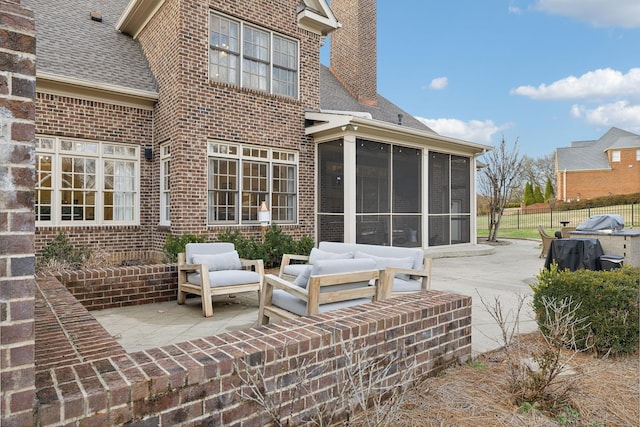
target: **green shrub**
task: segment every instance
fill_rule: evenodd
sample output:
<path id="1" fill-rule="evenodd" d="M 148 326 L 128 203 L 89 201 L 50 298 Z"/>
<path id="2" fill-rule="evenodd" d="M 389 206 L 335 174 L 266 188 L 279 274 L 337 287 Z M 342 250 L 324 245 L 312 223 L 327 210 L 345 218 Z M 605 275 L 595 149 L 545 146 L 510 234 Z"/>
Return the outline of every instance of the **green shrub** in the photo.
<path id="1" fill-rule="evenodd" d="M 271 268 L 279 266 L 282 259 L 282 255 L 286 253 L 308 255 L 314 246 L 314 241 L 310 237 L 305 236 L 298 240 L 293 239 L 293 237 L 284 233 L 280 227 L 273 225 L 265 231 L 264 239 L 255 239 L 242 236 L 238 230 L 233 230 L 228 229 L 218 235 L 218 240 L 222 242 L 229 242 L 233 243 L 241 258 L 250 259 L 263 259 L 265 268 Z"/>
<path id="2" fill-rule="evenodd" d="M 163 247 L 163 251 L 165 258 L 165 262 L 173 263 L 177 262 L 177 258 L 178 254 L 185 251 L 185 247 L 187 243 L 201 243 L 205 242 L 205 237 L 189 234 L 185 234 L 179 236 L 167 235 L 165 243 Z"/>
<path id="3" fill-rule="evenodd" d="M 68 239 L 65 233 L 60 232 L 54 239 L 46 244 L 43 250 L 43 253 L 39 260 L 39 270 L 53 269 L 58 270 L 62 269 L 73 270 L 81 269 L 85 263 L 91 256 L 92 252 L 90 248 L 80 245 L 73 245 Z"/>
<path id="4" fill-rule="evenodd" d="M 567 270 L 559 271 L 554 264 L 550 270 L 544 270 L 537 276 L 538 284 L 531 286 L 534 292 L 533 306 L 541 332 L 546 333 L 543 326 L 546 322 L 543 298 L 559 300 L 569 298 L 580 305 L 576 312 L 576 318 L 585 318 L 590 327 L 576 331 L 575 344 L 576 349 L 583 350 L 591 346 L 600 354 L 610 353 L 616 355 L 636 352 L 638 348 L 640 329 L 639 314 L 640 267 L 628 267 L 607 271 L 580 270 L 573 272 Z"/>

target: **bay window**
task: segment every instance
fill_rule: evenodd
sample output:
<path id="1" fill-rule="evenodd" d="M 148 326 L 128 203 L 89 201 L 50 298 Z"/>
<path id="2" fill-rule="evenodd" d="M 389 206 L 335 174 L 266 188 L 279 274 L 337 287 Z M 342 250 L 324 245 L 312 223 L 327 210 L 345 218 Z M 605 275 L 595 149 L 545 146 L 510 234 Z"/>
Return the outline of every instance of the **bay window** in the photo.
<path id="1" fill-rule="evenodd" d="M 296 41 L 259 27 L 212 12 L 210 19 L 209 79 L 297 99 L 298 93 L 298 45 Z"/>
<path id="2" fill-rule="evenodd" d="M 40 224 L 60 225 L 79 224 L 137 224 L 139 220 L 138 204 L 139 192 L 139 147 L 112 143 L 53 137 L 39 136 L 36 139 L 36 174 L 35 201 L 36 221 Z"/>
<path id="3" fill-rule="evenodd" d="M 258 220 L 258 208 L 264 200 L 270 208 L 272 221 L 280 224 L 297 223 L 297 180 L 298 154 L 287 150 L 230 144 L 221 142 L 211 142 L 208 148 L 208 223 L 213 224 L 256 224 Z"/>

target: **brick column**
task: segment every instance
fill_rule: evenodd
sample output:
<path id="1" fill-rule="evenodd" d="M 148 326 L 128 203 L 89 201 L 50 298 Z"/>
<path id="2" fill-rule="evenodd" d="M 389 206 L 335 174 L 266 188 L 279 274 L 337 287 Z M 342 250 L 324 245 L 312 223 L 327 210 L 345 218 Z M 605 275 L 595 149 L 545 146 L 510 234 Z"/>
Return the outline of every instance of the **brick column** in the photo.
<path id="1" fill-rule="evenodd" d="M 35 22 L 32 12 L 22 7 L 19 0 L 0 0 L 0 114 L 0 374 L 1 404 L 0 426 L 26 426 L 34 424 L 35 383 L 34 340 L 35 267 L 34 236 L 35 229 L 34 212 L 34 189 L 35 93 Z"/>

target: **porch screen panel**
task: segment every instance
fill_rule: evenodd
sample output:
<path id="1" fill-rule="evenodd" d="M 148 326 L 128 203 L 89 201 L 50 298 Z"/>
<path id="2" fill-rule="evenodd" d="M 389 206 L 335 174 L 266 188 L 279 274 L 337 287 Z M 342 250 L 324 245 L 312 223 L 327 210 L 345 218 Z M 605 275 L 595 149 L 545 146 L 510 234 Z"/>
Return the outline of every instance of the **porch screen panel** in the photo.
<path id="1" fill-rule="evenodd" d="M 391 242 L 392 246 L 418 247 L 422 246 L 421 224 L 422 216 L 422 149 L 394 145 L 392 157 L 392 189 L 392 213 Z"/>
<path id="2" fill-rule="evenodd" d="M 391 154 L 390 145 L 357 139 L 356 144 L 356 183 L 357 213 L 390 213 L 390 162 Z"/>
<path id="3" fill-rule="evenodd" d="M 317 225 L 318 241 L 334 241 L 339 242 L 344 241 L 344 150 L 342 140 L 318 144 L 318 206 Z"/>

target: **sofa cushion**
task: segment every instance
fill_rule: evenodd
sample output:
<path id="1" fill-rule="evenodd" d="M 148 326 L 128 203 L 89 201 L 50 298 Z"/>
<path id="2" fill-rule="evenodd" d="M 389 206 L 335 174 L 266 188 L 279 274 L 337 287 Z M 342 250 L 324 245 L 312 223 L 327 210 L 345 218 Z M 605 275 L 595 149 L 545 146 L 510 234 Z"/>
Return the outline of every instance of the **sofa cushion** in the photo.
<path id="1" fill-rule="evenodd" d="M 300 316 L 307 316 L 307 306 L 306 302 L 282 290 L 274 290 L 272 298 L 272 304 Z M 319 306 L 319 312 L 322 313 L 349 307 L 362 304 L 370 303 L 372 299 L 365 298 L 353 299 L 355 300 L 342 301 L 333 303 L 323 304 Z"/>
<path id="2" fill-rule="evenodd" d="M 366 253 L 360 251 L 356 251 L 354 255 L 356 259 L 363 258 L 373 259 L 376 263 L 377 268 L 382 270 L 388 267 L 396 268 L 411 269 L 414 263 L 414 259 L 411 257 L 394 258 L 392 257 L 382 257 Z M 396 278 L 403 280 L 410 280 L 409 274 L 400 273 L 395 275 Z"/>
<path id="3" fill-rule="evenodd" d="M 286 275 L 294 277 L 298 277 L 303 271 L 309 267 L 311 267 L 307 264 L 290 264 L 284 267 L 283 273 Z"/>
<path id="4" fill-rule="evenodd" d="M 405 280 L 394 278 L 393 286 L 391 291 L 395 293 L 410 292 L 417 292 L 422 290 L 422 284 L 421 280 L 417 280 L 413 279 Z"/>
<path id="5" fill-rule="evenodd" d="M 327 260 L 319 260 L 312 266 L 309 279 L 313 276 L 315 276 L 363 271 L 377 270 L 375 261 L 368 259 L 331 259 Z M 368 285 L 368 281 L 366 282 L 360 282 L 348 283 L 327 287 L 323 287 L 320 292 L 341 291 L 360 287 Z"/>
<path id="6" fill-rule="evenodd" d="M 306 289 L 313 266 L 309 265 L 305 265 L 304 268 L 305 267 L 296 278 L 293 283 L 295 285 L 299 287 L 304 288 Z"/>
<path id="7" fill-rule="evenodd" d="M 247 284 L 256 283 L 260 283 L 260 275 L 254 271 L 244 270 L 221 270 L 219 271 L 209 271 L 209 277 L 210 287 L 216 287 Z M 187 277 L 188 282 L 197 285 L 202 285 L 202 279 L 200 273 L 189 273 Z"/>
<path id="8" fill-rule="evenodd" d="M 407 247 L 385 246 L 364 244 L 332 242 L 321 241 L 318 245 L 318 249 L 335 253 L 352 252 L 354 253 L 358 251 L 381 257 L 392 257 L 396 258 L 405 257 L 412 257 L 414 261 L 412 268 L 415 269 L 422 269 L 423 267 L 424 252 L 422 248 L 412 247 Z"/>
<path id="9" fill-rule="evenodd" d="M 237 251 L 233 250 L 233 251 L 217 254 L 194 254 L 192 257 L 193 264 L 206 264 L 209 271 L 234 270 L 240 270 L 242 266 L 239 256 Z"/>
<path id="10" fill-rule="evenodd" d="M 315 248 L 313 248 L 309 256 L 309 264 L 314 265 L 318 260 L 337 259 L 350 259 L 354 258 L 353 253 L 351 252 L 338 253 L 325 251 Z"/>
<path id="11" fill-rule="evenodd" d="M 217 242 L 213 243 L 189 243 L 185 245 L 186 263 L 189 264 L 194 264 L 193 259 L 193 255 L 213 255 L 220 254 L 233 251 L 235 249 L 233 243 L 225 242 Z"/>

